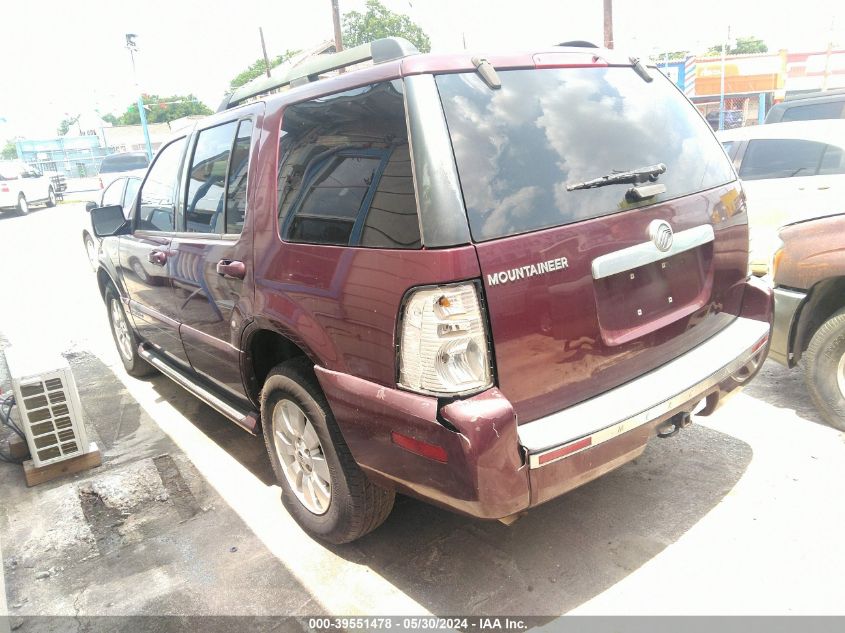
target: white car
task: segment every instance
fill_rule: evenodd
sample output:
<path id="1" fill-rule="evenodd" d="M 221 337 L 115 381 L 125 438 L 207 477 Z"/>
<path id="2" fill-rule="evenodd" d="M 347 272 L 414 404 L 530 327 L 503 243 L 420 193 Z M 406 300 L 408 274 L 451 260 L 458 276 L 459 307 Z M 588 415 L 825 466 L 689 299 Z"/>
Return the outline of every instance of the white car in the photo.
<path id="1" fill-rule="evenodd" d="M 736 167 L 747 197 L 748 217 L 751 243 L 750 264 L 752 272 L 761 276 L 767 272 L 770 259 L 778 245 L 777 234 L 779 227 L 792 222 L 845 212 L 845 120 L 812 120 L 760 125 L 733 129 L 716 133 Z"/>
<path id="2" fill-rule="evenodd" d="M 0 211 L 11 210 L 17 210 L 19 214 L 26 215 L 33 204 L 45 204 L 49 207 L 55 206 L 57 198 L 51 179 L 44 175 L 37 169 L 28 165 L 21 161 L 0 161 Z"/>

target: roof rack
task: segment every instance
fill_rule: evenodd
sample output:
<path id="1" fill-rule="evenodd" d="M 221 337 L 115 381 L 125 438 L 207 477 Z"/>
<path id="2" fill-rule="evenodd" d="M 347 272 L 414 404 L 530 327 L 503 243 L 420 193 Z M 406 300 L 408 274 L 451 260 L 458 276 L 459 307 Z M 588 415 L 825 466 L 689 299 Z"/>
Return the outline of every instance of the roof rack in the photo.
<path id="1" fill-rule="evenodd" d="M 275 77 L 260 77 L 236 89 L 230 94 L 225 96 L 219 107 L 218 112 L 231 108 L 246 100 L 286 86 L 294 87 L 318 80 L 320 75 L 329 72 L 371 60 L 375 65 L 419 53 L 415 46 L 406 39 L 398 37 L 389 37 L 331 54 L 317 55 Z"/>

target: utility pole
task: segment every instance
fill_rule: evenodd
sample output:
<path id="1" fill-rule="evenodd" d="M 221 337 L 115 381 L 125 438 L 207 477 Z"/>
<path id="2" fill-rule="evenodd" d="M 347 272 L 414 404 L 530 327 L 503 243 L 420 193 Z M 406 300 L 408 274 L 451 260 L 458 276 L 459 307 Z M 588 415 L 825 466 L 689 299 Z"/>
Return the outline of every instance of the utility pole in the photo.
<path id="1" fill-rule="evenodd" d="M 336 52 L 343 51 L 340 17 L 338 2 L 338 0 L 331 0 L 334 32 L 334 36 Z"/>
<path id="2" fill-rule="evenodd" d="M 148 160 L 152 161 L 152 149 L 143 101 L 143 96 L 140 90 L 138 81 L 134 56 L 138 49 L 135 40 L 137 34 L 129 33 L 125 35 L 126 41 L 126 47 L 129 51 L 132 65 L 133 76 L 138 97 L 137 105 L 138 105 L 140 120 L 143 132 Z"/>
<path id="3" fill-rule="evenodd" d="M 605 48 L 612 49 L 613 47 L 613 29 L 612 6 L 612 0 L 603 0 L 604 12 L 603 24 L 604 40 L 604 44 Z"/>
<path id="4" fill-rule="evenodd" d="M 267 53 L 263 32 L 263 28 L 259 27 L 260 38 L 263 56 L 265 63 L 265 67 L 266 75 L 268 78 L 271 76 L 269 59 Z"/>
<path id="5" fill-rule="evenodd" d="M 726 49 L 730 41 L 730 26 L 728 26 L 727 39 L 722 43 L 721 54 L 721 65 L 720 88 L 720 102 L 719 109 L 718 130 L 724 130 L 725 109 L 725 84 L 726 62 Z"/>

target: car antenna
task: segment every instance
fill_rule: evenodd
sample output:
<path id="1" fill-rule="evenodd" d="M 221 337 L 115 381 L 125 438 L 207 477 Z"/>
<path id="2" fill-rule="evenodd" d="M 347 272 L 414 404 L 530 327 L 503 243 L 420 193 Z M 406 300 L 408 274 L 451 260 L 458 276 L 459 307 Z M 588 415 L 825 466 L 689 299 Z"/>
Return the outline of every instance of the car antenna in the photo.
<path id="1" fill-rule="evenodd" d="M 500 89 L 502 84 L 500 79 L 494 67 L 490 64 L 486 58 L 472 57 L 471 61 L 475 67 L 478 73 L 490 89 Z"/>

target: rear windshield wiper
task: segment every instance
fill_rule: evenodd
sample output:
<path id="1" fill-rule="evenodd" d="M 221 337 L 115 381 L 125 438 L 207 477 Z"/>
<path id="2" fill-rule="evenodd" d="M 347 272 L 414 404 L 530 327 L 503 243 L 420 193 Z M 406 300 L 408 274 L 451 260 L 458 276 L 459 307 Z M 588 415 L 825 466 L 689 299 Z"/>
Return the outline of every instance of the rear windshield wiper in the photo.
<path id="1" fill-rule="evenodd" d="M 660 174 L 665 173 L 667 169 L 666 164 L 661 163 L 647 167 L 626 171 L 614 172 L 598 178 L 568 185 L 566 187 L 567 191 L 596 188 L 616 184 L 639 184 L 649 182 L 655 182 Z"/>

